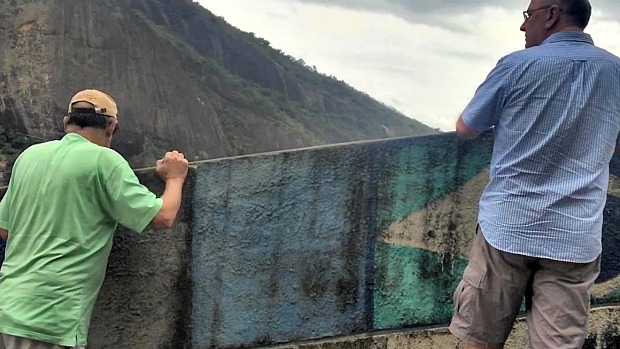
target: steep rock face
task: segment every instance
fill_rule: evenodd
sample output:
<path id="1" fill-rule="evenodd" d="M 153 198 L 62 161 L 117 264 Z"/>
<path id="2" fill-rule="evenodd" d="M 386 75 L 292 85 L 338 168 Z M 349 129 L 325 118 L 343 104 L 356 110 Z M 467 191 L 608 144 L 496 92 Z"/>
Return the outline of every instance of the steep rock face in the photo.
<path id="1" fill-rule="evenodd" d="M 72 93 L 84 88 L 98 88 L 109 92 L 118 102 L 121 127 L 113 145 L 136 166 L 148 165 L 166 149 L 178 148 L 192 159 L 220 157 L 337 142 L 395 136 L 428 134 L 436 131 L 401 115 L 334 79 L 323 76 L 269 46 L 267 41 L 237 30 L 199 5 L 183 0 L 0 0 L 0 127 L 46 139 L 61 137 L 61 121 Z"/>

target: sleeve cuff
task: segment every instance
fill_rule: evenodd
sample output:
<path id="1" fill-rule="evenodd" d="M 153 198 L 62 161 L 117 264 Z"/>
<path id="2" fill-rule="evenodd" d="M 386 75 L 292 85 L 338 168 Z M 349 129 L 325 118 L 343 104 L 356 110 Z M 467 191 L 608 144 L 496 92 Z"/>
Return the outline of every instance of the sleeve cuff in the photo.
<path id="1" fill-rule="evenodd" d="M 151 210 L 145 215 L 143 219 L 135 229 L 138 233 L 142 233 L 147 227 L 160 210 L 163 205 L 163 199 L 161 198 L 157 198 L 156 200 L 157 204 L 153 206 Z"/>

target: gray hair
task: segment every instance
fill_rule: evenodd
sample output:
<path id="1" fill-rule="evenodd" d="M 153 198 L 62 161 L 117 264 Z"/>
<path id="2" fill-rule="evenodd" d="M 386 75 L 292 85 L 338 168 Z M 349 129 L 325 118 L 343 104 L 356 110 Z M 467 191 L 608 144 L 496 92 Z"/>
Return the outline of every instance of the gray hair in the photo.
<path id="1" fill-rule="evenodd" d="M 590 2 L 587 0 L 553 0 L 559 6 L 561 10 L 565 15 L 565 17 L 570 24 L 577 26 L 582 29 L 585 29 L 589 22 L 591 16 L 592 8 Z"/>

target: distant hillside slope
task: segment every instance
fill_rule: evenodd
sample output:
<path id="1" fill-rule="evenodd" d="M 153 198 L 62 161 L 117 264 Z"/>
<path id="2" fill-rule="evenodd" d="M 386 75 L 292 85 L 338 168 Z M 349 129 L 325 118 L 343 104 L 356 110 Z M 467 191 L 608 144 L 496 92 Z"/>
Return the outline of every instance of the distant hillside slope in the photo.
<path id="1" fill-rule="evenodd" d="M 71 95 L 80 89 L 93 87 L 107 91 L 118 100 L 121 129 L 113 145 L 136 166 L 151 165 L 164 149 L 175 148 L 185 152 L 192 159 L 204 159 L 347 141 L 398 136 L 431 134 L 438 131 L 409 118 L 361 93 L 335 78 L 322 75 L 298 60 L 270 47 L 267 41 L 236 29 L 197 4 L 181 0 L 0 0 L 0 129 L 43 138 L 59 138 L 60 123 Z M 9 140 L 14 135 L 3 135 Z"/>

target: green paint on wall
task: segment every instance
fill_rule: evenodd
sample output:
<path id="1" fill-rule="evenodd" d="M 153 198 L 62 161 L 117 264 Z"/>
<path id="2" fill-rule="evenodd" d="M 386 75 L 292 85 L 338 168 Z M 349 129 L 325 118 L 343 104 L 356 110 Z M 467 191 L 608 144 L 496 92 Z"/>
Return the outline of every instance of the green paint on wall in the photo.
<path id="1" fill-rule="evenodd" d="M 460 280 L 468 260 L 458 259 L 454 260 L 448 256 L 442 256 L 434 252 L 421 249 L 382 243 L 378 243 L 376 252 L 377 260 L 375 275 L 376 279 L 374 306 L 375 315 L 374 324 L 375 329 L 399 328 L 406 326 L 435 324 L 449 322 L 453 312 L 453 293 Z"/>
<path id="2" fill-rule="evenodd" d="M 394 222 L 401 220 L 410 214 L 423 208 L 431 202 L 457 189 L 469 180 L 489 167 L 492 147 L 492 137 L 485 137 L 475 142 L 465 142 L 450 138 L 440 138 L 436 137 L 427 142 L 413 145 L 403 151 L 392 159 L 393 163 L 385 167 L 388 172 L 383 178 L 388 178 L 380 189 L 380 212 L 388 213 L 381 217 L 380 227 L 385 227 Z"/>
<path id="3" fill-rule="evenodd" d="M 602 296 L 594 297 L 593 298 L 591 303 L 596 304 L 603 304 L 616 303 L 620 302 L 620 289 L 615 289 L 609 293 Z"/>
<path id="4" fill-rule="evenodd" d="M 391 224 L 403 219 L 434 201 L 457 190 L 468 181 L 489 167 L 493 143 L 493 135 L 489 133 L 474 142 L 465 142 L 452 137 L 441 137 L 423 138 L 388 157 L 391 163 L 381 166 L 383 180 L 379 183 L 378 228 L 380 232 Z M 449 322 L 453 312 L 453 293 L 461 278 L 468 260 L 446 254 L 444 255 L 423 249 L 387 244 L 378 240 L 375 251 L 374 325 L 376 329 L 400 328 L 406 326 L 425 325 Z"/>

